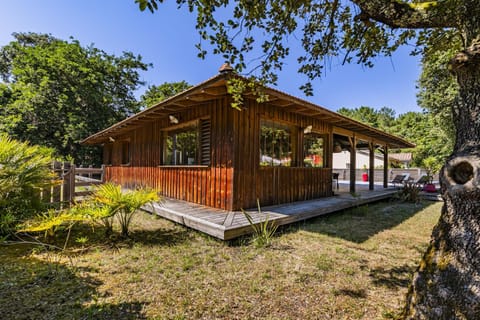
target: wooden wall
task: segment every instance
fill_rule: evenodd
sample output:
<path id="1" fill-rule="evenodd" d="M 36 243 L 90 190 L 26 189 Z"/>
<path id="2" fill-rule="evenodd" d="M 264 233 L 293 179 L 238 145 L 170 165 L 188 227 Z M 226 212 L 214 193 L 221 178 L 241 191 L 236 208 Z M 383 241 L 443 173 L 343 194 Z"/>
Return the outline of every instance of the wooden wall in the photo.
<path id="1" fill-rule="evenodd" d="M 260 119 L 264 119 L 282 122 L 297 127 L 299 132 L 311 124 L 313 131 L 320 133 L 331 134 L 331 126 L 324 122 L 290 112 L 270 104 L 259 104 L 253 100 L 245 100 L 245 108 L 241 111 L 234 111 L 233 124 L 235 135 L 234 139 L 236 151 L 234 158 L 233 206 L 235 209 L 256 207 L 256 201 L 259 200 L 261 206 L 299 201 L 330 196 L 332 195 L 332 168 L 276 167 L 259 167 L 260 157 L 259 148 L 260 138 Z M 303 142 L 301 134 L 295 140 L 292 136 L 292 143 L 297 145 L 296 155 L 299 163 L 303 162 L 302 152 Z"/>
<path id="2" fill-rule="evenodd" d="M 112 146 L 111 165 L 106 167 L 106 179 L 126 186 L 145 185 L 159 189 L 163 195 L 204 205 L 229 210 L 236 210 L 255 207 L 258 198 L 262 206 L 324 197 L 332 195 L 331 168 L 275 167 L 259 167 L 260 118 L 282 122 L 296 127 L 298 132 L 308 125 L 313 125 L 313 131 L 331 135 L 331 126 L 324 122 L 286 111 L 282 108 L 267 104 L 260 105 L 254 100 L 246 100 L 243 111 L 239 111 L 231 108 L 227 97 L 203 103 L 177 115 L 182 123 L 201 118 L 209 118 L 211 123 L 210 166 L 161 166 L 162 150 L 162 130 L 170 125 L 169 119 L 160 119 L 132 130 L 129 134 L 117 138 Z M 121 165 L 121 141 L 130 141 L 131 162 L 127 165 Z M 304 144 L 300 133 L 292 143 L 298 145 L 296 156 L 300 165 L 303 161 L 300 148 Z"/>
<path id="3" fill-rule="evenodd" d="M 178 114 L 179 121 L 184 122 L 201 118 L 210 118 L 211 124 L 210 166 L 161 166 L 162 152 L 162 129 L 171 126 L 168 119 L 157 120 L 141 127 L 124 136 L 117 139 L 113 144 L 112 165 L 106 167 L 106 179 L 126 186 L 145 185 L 159 189 L 164 196 L 193 202 L 204 205 L 232 211 L 233 165 L 232 157 L 233 153 L 233 129 L 231 125 L 233 114 L 227 106 L 226 97 L 201 104 L 184 112 Z M 121 140 L 130 140 L 131 160 L 130 165 L 121 165 Z"/>
<path id="4" fill-rule="evenodd" d="M 233 168 L 224 169 L 213 167 L 179 166 L 180 167 L 150 167 L 110 166 L 105 169 L 106 180 L 121 184 L 127 187 L 144 186 L 148 186 L 160 190 L 162 195 L 172 198 L 188 201 L 207 206 L 219 208 L 226 210 L 231 210 L 232 206 L 231 197 L 231 189 L 233 173 Z"/>

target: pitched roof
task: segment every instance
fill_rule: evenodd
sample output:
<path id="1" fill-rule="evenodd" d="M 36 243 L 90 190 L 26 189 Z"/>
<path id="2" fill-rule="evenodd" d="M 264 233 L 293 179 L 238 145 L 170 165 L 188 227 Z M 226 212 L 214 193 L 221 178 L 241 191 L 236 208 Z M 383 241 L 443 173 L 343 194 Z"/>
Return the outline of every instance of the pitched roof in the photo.
<path id="1" fill-rule="evenodd" d="M 227 94 L 227 80 L 233 77 L 241 77 L 230 72 L 221 72 L 221 73 L 185 91 L 167 99 L 159 103 L 109 127 L 85 139 L 80 143 L 92 145 L 104 143 L 108 141 L 110 137 L 116 137 L 142 125 L 160 118 L 166 118 L 170 114 L 185 110 L 202 102 L 208 101 Z M 322 107 L 280 91 L 269 87 L 264 87 L 264 91 L 268 95 L 270 103 L 281 108 L 284 108 L 290 112 L 321 120 L 332 124 L 336 127 L 345 130 L 353 132 L 361 138 L 377 142 L 381 144 L 386 143 L 392 148 L 410 148 L 415 146 L 415 145 L 403 139 L 374 128 Z"/>
<path id="2" fill-rule="evenodd" d="M 412 161 L 412 153 L 390 153 L 389 156 L 389 158 L 402 162 L 407 162 Z"/>

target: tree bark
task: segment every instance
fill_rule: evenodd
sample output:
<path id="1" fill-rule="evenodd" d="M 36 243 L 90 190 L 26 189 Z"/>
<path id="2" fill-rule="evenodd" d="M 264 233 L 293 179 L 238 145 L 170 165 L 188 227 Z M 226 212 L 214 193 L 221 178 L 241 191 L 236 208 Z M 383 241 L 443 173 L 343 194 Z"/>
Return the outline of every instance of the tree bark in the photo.
<path id="1" fill-rule="evenodd" d="M 434 229 L 428 250 L 424 255 L 415 275 L 407 296 L 407 303 L 403 315 L 404 319 L 480 319 L 480 175 L 480 41 L 474 39 L 471 46 L 466 50 L 456 55 L 451 62 L 451 70 L 456 75 L 460 88 L 458 100 L 453 109 L 453 116 L 456 129 L 456 142 L 453 153 L 447 161 L 440 174 L 441 192 L 445 202 L 439 222 Z"/>

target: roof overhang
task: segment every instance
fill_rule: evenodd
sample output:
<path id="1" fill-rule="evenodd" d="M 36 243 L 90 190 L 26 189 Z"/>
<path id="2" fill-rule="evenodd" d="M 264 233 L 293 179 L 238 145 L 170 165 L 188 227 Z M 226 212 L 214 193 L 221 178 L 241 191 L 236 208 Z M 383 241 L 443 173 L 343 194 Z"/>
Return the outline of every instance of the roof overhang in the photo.
<path id="1" fill-rule="evenodd" d="M 166 118 L 170 115 L 186 110 L 196 105 L 218 98 L 227 94 L 227 80 L 233 76 L 240 77 L 231 73 L 221 73 L 183 92 L 161 102 L 105 129 L 86 138 L 80 143 L 91 145 L 106 143 L 113 138 L 123 135 L 129 131 L 161 118 Z M 272 88 L 265 87 L 264 90 L 268 97 L 268 103 L 274 105 L 287 111 L 327 122 L 333 125 L 334 134 L 351 137 L 355 136 L 358 140 L 395 149 L 404 148 L 413 148 L 415 145 L 403 139 L 374 128 L 309 102 Z M 252 93 L 245 93 L 246 97 L 254 97 Z"/>

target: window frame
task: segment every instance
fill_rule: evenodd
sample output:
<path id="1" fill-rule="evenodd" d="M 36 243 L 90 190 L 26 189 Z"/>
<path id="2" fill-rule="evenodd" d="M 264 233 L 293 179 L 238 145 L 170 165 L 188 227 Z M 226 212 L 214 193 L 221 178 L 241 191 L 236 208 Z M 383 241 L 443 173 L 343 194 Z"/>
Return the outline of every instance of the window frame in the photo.
<path id="1" fill-rule="evenodd" d="M 208 167 L 212 164 L 209 158 L 208 160 L 209 165 L 201 164 L 202 160 L 202 144 L 201 140 L 202 130 L 201 126 L 203 121 L 211 119 L 209 118 L 201 118 L 192 120 L 176 125 L 167 127 L 161 130 L 161 159 L 159 167 L 170 167 L 175 168 L 182 167 L 186 167 L 190 168 L 195 167 Z M 191 126 L 195 126 L 196 130 L 196 145 L 195 158 L 196 160 L 194 164 L 166 164 L 167 156 L 167 148 L 166 141 L 169 135 L 173 131 L 179 131 L 183 128 L 193 127 Z M 211 137 L 208 142 L 208 149 L 210 152 L 211 144 Z M 211 127 L 212 126 L 208 125 L 209 135 L 211 134 Z"/>
<path id="2" fill-rule="evenodd" d="M 298 167 L 297 150 L 298 131 L 298 127 L 294 124 L 286 121 L 279 120 L 266 117 L 260 117 L 258 124 L 259 132 L 258 130 L 259 151 L 259 158 L 256 165 L 260 168 L 276 168 L 274 167 L 291 168 Z M 266 165 L 262 165 L 262 122 L 265 123 L 265 122 L 273 124 L 272 128 L 276 125 L 280 127 L 287 127 L 289 130 L 290 139 L 289 144 L 290 163 L 288 166 L 284 165 L 272 165 L 268 164 Z"/>
<path id="3" fill-rule="evenodd" d="M 322 169 L 327 168 L 326 161 L 328 137 L 328 133 L 324 133 L 313 130 L 309 133 L 306 133 L 302 132 L 302 157 L 301 161 L 302 167 L 307 167 L 305 164 L 306 155 L 305 144 L 306 139 L 305 139 L 307 135 L 311 134 L 319 136 L 323 141 L 322 150 L 323 148 L 322 157 L 322 166 L 311 166 L 311 168 L 315 168 Z"/>

